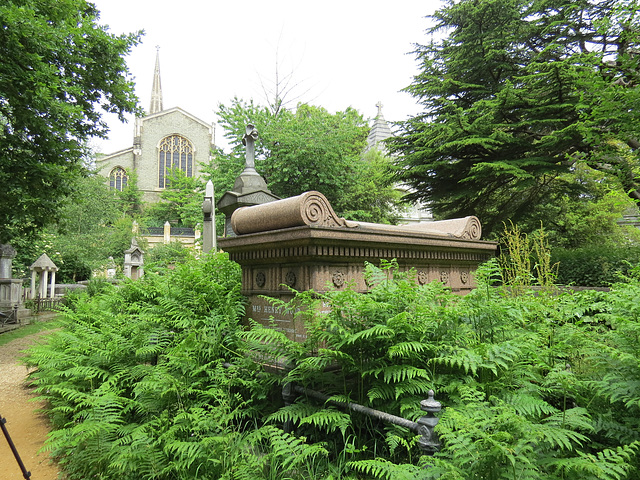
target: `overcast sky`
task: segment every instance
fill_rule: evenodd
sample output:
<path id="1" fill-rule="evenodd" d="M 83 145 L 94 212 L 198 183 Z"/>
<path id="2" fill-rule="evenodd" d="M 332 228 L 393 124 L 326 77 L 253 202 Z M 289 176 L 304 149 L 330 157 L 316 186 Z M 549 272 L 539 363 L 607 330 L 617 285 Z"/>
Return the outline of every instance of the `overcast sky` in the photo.
<path id="1" fill-rule="evenodd" d="M 262 84 L 269 89 L 275 78 L 275 67 L 278 62 L 281 76 L 293 73 L 292 84 L 298 85 L 290 95 L 299 95 L 299 100 L 324 107 L 332 113 L 353 106 L 368 119 L 376 116 L 376 102 L 382 101 L 384 117 L 389 121 L 403 120 L 420 111 L 413 98 L 400 90 L 409 85 L 417 71 L 415 55 L 411 54 L 415 44 L 430 41 L 425 32 L 430 24 L 426 17 L 442 6 L 441 0 L 398 0 L 394 2 L 374 0 L 326 0 L 322 2 L 308 2 L 301 0 L 93 0 L 101 14 L 100 23 L 108 25 L 114 34 L 145 30 L 141 45 L 135 46 L 127 61 L 136 83 L 136 92 L 144 109 L 149 109 L 156 49 L 159 45 L 164 109 L 178 106 L 208 123 L 217 122 L 215 112 L 220 103 L 228 104 L 234 96 L 266 105 Z M 108 117 L 111 133 L 109 140 L 94 141 L 93 145 L 98 152 L 109 153 L 132 146 L 133 122 L 122 125 L 114 118 Z M 217 144 L 224 146 L 222 129 L 217 128 Z"/>

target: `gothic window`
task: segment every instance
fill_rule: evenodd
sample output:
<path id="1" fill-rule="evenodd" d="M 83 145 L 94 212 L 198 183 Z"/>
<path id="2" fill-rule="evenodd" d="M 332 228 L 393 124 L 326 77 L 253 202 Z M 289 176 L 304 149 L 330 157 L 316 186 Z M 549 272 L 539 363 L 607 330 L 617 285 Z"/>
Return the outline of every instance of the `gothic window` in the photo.
<path id="1" fill-rule="evenodd" d="M 168 186 L 168 177 L 171 169 L 180 169 L 189 177 L 193 177 L 193 155 L 194 149 L 192 143 L 184 137 L 177 135 L 173 135 L 165 138 L 160 142 L 158 158 L 158 184 L 159 188 L 164 188 Z"/>
<path id="2" fill-rule="evenodd" d="M 110 181 L 110 188 L 115 190 L 122 191 L 127 185 L 128 177 L 125 170 L 120 167 L 115 167 L 111 172 L 109 177 Z"/>

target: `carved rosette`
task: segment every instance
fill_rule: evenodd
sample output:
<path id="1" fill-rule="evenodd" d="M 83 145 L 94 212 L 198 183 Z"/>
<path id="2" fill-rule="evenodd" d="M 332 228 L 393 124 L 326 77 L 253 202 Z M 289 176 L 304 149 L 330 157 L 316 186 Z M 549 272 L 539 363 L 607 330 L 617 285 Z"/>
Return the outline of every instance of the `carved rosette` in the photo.
<path id="1" fill-rule="evenodd" d="M 260 288 L 264 287 L 266 283 L 266 276 L 264 272 L 260 271 L 256 273 L 255 280 L 256 285 Z"/>
<path id="2" fill-rule="evenodd" d="M 447 284 L 449 280 L 449 272 L 445 271 L 441 271 L 440 276 L 440 280 L 443 284 Z"/>
<path id="3" fill-rule="evenodd" d="M 467 272 L 461 272 L 460 275 L 460 279 L 462 283 L 463 284 L 467 284 L 469 280 L 469 273 Z"/>
<path id="4" fill-rule="evenodd" d="M 427 272 L 423 271 L 419 271 L 417 275 L 417 278 L 420 285 L 424 285 L 428 283 L 428 276 Z"/>
<path id="5" fill-rule="evenodd" d="M 290 287 L 294 287 L 296 283 L 297 279 L 296 274 L 292 271 L 290 271 L 286 273 L 285 278 L 285 284 L 289 286 Z"/>
<path id="6" fill-rule="evenodd" d="M 344 273 L 339 271 L 337 271 L 332 274 L 332 281 L 335 287 L 339 288 L 343 286 L 346 280 L 346 277 Z"/>

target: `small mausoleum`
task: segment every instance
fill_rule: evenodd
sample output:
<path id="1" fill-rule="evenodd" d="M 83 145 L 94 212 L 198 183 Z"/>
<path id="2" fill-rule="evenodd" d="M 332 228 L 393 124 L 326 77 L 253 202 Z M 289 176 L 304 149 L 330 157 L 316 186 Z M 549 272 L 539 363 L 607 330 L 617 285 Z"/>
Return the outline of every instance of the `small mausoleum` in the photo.
<path id="1" fill-rule="evenodd" d="M 322 292 L 330 288 L 343 290 L 350 283 L 358 292 L 367 292 L 369 288 L 365 281 L 365 261 L 377 265 L 381 259 L 396 260 L 401 271 L 415 269 L 417 281 L 422 285 L 437 279 L 462 295 L 475 287 L 474 274 L 477 266 L 495 255 L 497 243 L 480 240 L 482 231 L 480 221 L 474 216 L 451 220 L 396 226 L 348 221 L 337 216 L 325 196 L 313 190 L 298 196 L 253 206 L 239 208 L 231 215 L 230 224 L 235 236 L 218 239 L 218 246 L 229 254 L 230 258 L 242 266 L 242 291 L 250 299 L 246 317 L 265 325 L 275 324 L 293 340 L 302 340 L 306 337 L 304 326 L 296 323 L 293 318 L 278 311 L 263 296 L 273 297 L 288 301 L 294 296 L 288 287 L 301 291 L 312 290 Z"/>
<path id="2" fill-rule="evenodd" d="M 31 275 L 31 298 L 36 299 L 36 277 L 39 277 L 39 288 L 37 294 L 38 298 L 53 298 L 55 295 L 56 273 L 59 269 L 50 258 L 46 254 L 42 254 L 30 267 Z"/>
<path id="3" fill-rule="evenodd" d="M 144 274 L 144 251 L 139 246 L 134 236 L 131 242 L 131 247 L 124 252 L 124 273 L 125 277 L 135 280 L 141 278 Z"/>

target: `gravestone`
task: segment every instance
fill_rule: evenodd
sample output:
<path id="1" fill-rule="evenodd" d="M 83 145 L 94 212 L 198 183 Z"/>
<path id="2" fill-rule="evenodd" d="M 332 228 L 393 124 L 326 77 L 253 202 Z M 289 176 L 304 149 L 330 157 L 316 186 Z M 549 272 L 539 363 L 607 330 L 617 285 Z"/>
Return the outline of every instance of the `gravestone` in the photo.
<path id="1" fill-rule="evenodd" d="M 496 254 L 497 243 L 481 240 L 481 224 L 475 216 L 438 222 L 397 226 L 348 221 L 337 216 L 326 198 L 320 192 L 307 192 L 302 195 L 255 206 L 241 208 L 235 211 L 229 222 L 236 236 L 218 240 L 220 248 L 229 253 L 230 259 L 242 266 L 242 292 L 249 298 L 248 317 L 265 325 L 274 324 L 290 338 L 299 341 L 305 338 L 304 326 L 294 320 L 293 315 L 276 310 L 264 296 L 287 300 L 294 298 L 289 287 L 299 291 L 313 290 L 320 293 L 329 289 L 345 289 L 350 284 L 356 291 L 364 293 L 371 289 L 364 279 L 365 261 L 378 266 L 381 259 L 396 260 L 401 271 L 414 270 L 418 284 L 425 284 L 434 280 L 440 281 L 457 293 L 465 294 L 475 287 L 473 275 L 478 265 L 488 260 Z"/>

